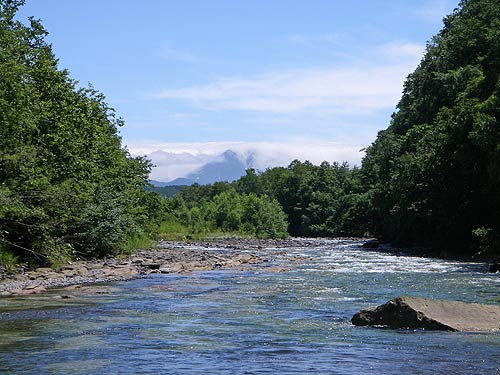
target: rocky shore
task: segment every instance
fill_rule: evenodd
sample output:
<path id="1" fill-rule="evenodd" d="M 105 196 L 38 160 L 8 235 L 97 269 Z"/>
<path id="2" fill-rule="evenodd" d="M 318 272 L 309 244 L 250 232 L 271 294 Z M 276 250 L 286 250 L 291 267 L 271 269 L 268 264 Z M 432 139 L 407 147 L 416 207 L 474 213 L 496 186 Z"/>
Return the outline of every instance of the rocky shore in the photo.
<path id="1" fill-rule="evenodd" d="M 286 258 L 286 253 L 278 250 L 283 248 L 317 246 L 328 243 L 325 239 L 303 239 L 263 240 L 236 238 L 224 238 L 194 242 L 183 242 L 161 241 L 156 248 L 137 251 L 132 256 L 88 261 L 78 261 L 66 264 L 57 270 L 49 268 L 40 268 L 11 275 L 5 274 L 0 274 L 0 296 L 17 296 L 43 293 L 48 289 L 68 287 L 72 286 L 133 279 L 146 276 L 153 273 L 182 273 L 220 269 L 246 269 L 265 262 L 271 261 L 277 257 Z M 270 251 L 259 252 L 263 249 L 275 249 Z M 276 269 L 275 272 L 281 272 L 285 269 Z M 287 259 L 293 262 L 297 259 Z"/>

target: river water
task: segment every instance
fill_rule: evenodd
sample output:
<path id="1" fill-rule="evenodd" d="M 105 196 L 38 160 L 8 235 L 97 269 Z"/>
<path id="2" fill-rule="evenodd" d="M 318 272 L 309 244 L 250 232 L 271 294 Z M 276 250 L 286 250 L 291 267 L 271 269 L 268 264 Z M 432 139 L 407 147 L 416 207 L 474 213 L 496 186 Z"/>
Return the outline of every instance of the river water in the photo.
<path id="1" fill-rule="evenodd" d="M 350 324 L 351 316 L 360 309 L 383 303 L 396 296 L 408 295 L 495 304 L 500 304 L 500 275 L 485 273 L 486 265 L 401 256 L 359 249 L 360 242 L 333 240 L 319 247 L 286 249 L 290 255 L 303 257 L 301 262 L 277 260 L 255 269 L 210 271 L 181 275 L 156 275 L 149 278 L 78 289 L 68 299 L 61 290 L 31 297 L 0 299 L 0 373 L 19 374 L 352 374 L 500 374 L 500 333 L 462 333 L 356 327 Z M 288 272 L 276 272 L 277 267 L 289 268 Z"/>

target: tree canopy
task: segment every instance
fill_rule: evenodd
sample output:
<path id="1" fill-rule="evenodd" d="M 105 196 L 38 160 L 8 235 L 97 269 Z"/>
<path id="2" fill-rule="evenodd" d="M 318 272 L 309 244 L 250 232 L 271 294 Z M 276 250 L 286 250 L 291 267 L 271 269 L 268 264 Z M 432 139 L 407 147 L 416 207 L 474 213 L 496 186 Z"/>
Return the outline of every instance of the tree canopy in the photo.
<path id="1" fill-rule="evenodd" d="M 453 13 L 444 19 L 444 27 L 428 44 L 425 55 L 417 69 L 407 77 L 402 97 L 388 129 L 381 131 L 372 146 L 368 148 L 362 169 L 364 182 L 373 195 L 373 204 L 376 210 L 374 232 L 403 243 L 425 243 L 433 247 L 468 253 L 485 250 L 498 252 L 500 228 L 500 129 L 499 125 L 500 107 L 500 2 L 493 0 L 464 0 Z"/>
<path id="2" fill-rule="evenodd" d="M 237 182 L 169 189 L 162 192 L 176 195 L 167 199 L 149 190 L 147 182 L 152 163 L 141 157 L 133 157 L 122 147 L 118 129 L 124 123 L 107 104 L 104 96 L 92 87 L 82 87 L 62 69 L 45 39 L 47 32 L 38 20 L 30 17 L 28 26 L 14 18 L 23 0 L 0 0 L 0 264 L 16 258 L 55 265 L 77 257 L 95 257 L 118 253 L 131 239 L 183 229 L 188 235 L 205 234 L 217 231 L 250 235 L 263 238 L 293 236 L 352 236 L 375 235 L 403 245 L 426 245 L 440 254 L 500 257 L 500 3 L 495 0 L 463 0 L 454 12 L 444 19 L 444 27 L 429 43 L 419 67 L 407 77 L 402 95 L 389 125 L 366 151 L 361 167 L 350 168 L 346 163 L 323 163 L 318 166 L 294 160 L 288 167 L 279 167 L 260 172 L 251 169 Z"/>
<path id="3" fill-rule="evenodd" d="M 51 262 L 75 256 L 91 257 L 115 252 L 128 237 L 142 231 L 148 218 L 148 205 L 154 201 L 144 190 L 151 165 L 146 159 L 131 157 L 127 150 L 122 148 L 117 129 L 123 122 L 106 103 L 104 96 L 91 87 L 79 88 L 66 70 L 61 70 L 49 44 L 44 40 L 47 33 L 39 21 L 31 17 L 27 26 L 13 18 L 23 0 L 0 0 L 0 248 L 22 257 L 37 257 L 42 262 Z"/>

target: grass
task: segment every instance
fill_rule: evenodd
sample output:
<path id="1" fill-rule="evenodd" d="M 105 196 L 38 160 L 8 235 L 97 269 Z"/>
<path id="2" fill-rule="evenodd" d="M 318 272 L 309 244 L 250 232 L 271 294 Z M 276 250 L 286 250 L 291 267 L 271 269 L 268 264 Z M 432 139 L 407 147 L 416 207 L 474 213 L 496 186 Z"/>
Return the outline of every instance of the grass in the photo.
<path id="1" fill-rule="evenodd" d="M 10 252 L 1 247 L 0 248 L 0 266 L 4 268 L 8 273 L 12 273 L 16 270 L 16 266 L 19 259 Z"/>
<path id="2" fill-rule="evenodd" d="M 190 235 L 190 228 L 178 222 L 174 221 L 163 221 L 158 227 L 155 231 L 154 238 L 157 240 L 186 240 Z"/>
<path id="3" fill-rule="evenodd" d="M 140 233 L 142 234 L 137 234 L 131 237 L 125 242 L 120 245 L 120 249 L 121 253 L 120 255 L 129 255 L 135 250 L 150 248 L 155 246 L 155 242 L 149 234 L 145 233 Z"/>
<path id="4" fill-rule="evenodd" d="M 196 230 L 191 227 L 182 224 L 172 220 L 163 222 L 155 231 L 154 238 L 156 240 L 185 241 L 188 240 L 201 240 L 226 237 L 246 237 L 251 238 L 255 237 L 248 234 L 240 232 L 227 232 L 220 230 L 211 230 L 206 228 L 196 229 Z"/>

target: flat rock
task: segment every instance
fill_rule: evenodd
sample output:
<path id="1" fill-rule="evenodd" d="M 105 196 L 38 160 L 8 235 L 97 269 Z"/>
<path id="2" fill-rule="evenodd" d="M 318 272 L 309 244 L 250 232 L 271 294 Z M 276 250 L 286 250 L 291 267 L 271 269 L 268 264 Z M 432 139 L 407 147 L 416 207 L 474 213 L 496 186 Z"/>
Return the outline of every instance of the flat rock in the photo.
<path id="1" fill-rule="evenodd" d="M 44 286 L 36 285 L 38 286 L 31 286 L 24 288 L 26 289 L 19 290 L 15 290 L 11 292 L 12 295 L 21 296 L 23 296 L 35 294 L 39 294 L 45 292 L 46 292 L 46 288 L 42 287 Z"/>
<path id="2" fill-rule="evenodd" d="M 362 310 L 354 315 L 351 321 L 356 326 L 386 326 L 394 328 L 408 328 L 412 329 L 419 328 L 434 330 L 463 331 L 500 331 L 500 306 L 460 302 L 456 301 L 426 299 L 417 297 L 404 296 L 393 299 L 382 305 L 372 309 Z"/>
<path id="3" fill-rule="evenodd" d="M 159 269 L 160 273 L 168 274 L 169 273 L 182 273 L 185 269 L 184 265 L 181 263 L 177 263 L 175 264 L 168 264 L 162 265 Z"/>

